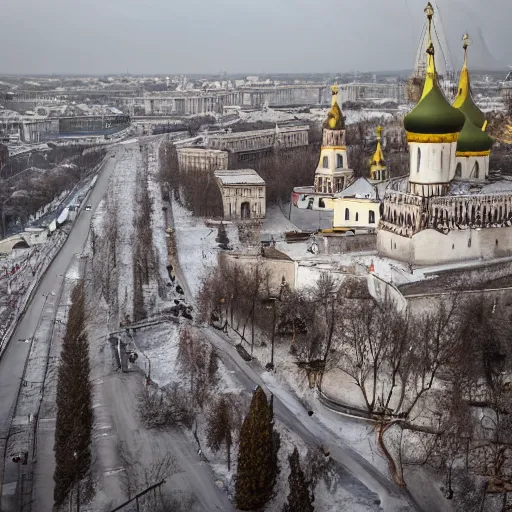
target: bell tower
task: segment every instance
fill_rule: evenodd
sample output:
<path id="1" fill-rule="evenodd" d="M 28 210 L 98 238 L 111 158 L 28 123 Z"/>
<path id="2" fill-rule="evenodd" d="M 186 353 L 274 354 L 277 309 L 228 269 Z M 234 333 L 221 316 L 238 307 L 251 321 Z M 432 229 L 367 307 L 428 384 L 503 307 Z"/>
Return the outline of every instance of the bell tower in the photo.
<path id="1" fill-rule="evenodd" d="M 348 163 L 345 136 L 345 120 L 338 102 L 339 87 L 334 84 L 331 88 L 332 95 L 331 108 L 328 113 L 328 117 L 323 126 L 322 143 L 319 163 L 315 173 L 315 192 L 334 194 L 343 190 L 353 182 L 353 171 L 348 168 Z"/>

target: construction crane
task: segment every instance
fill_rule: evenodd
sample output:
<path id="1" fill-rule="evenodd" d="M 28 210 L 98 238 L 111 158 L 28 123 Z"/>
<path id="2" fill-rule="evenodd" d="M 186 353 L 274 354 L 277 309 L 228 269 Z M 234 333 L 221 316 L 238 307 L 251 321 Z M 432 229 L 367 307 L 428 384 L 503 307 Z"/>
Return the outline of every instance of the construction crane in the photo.
<path id="1" fill-rule="evenodd" d="M 449 49 L 442 22 L 439 8 L 436 2 L 433 0 L 434 13 L 432 39 L 434 46 L 436 58 L 436 65 L 440 81 L 440 85 L 449 100 L 453 100 L 456 90 L 456 85 L 455 81 L 456 77 L 452 58 Z M 408 93 L 409 101 L 416 103 L 420 98 L 426 71 L 427 63 L 427 55 L 426 51 L 428 43 L 428 38 L 427 23 L 425 22 L 418 45 L 413 73 L 409 80 L 408 87 Z"/>

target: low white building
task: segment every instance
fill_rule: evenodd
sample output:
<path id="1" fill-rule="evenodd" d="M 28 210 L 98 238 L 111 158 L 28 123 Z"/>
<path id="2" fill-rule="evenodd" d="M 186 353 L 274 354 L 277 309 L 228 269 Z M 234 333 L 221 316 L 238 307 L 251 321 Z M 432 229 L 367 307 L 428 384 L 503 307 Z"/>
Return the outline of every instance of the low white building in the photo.
<path id="1" fill-rule="evenodd" d="M 380 218 L 380 201 L 377 196 L 376 188 L 364 178 L 360 178 L 347 188 L 334 196 L 333 203 L 334 216 L 333 219 L 333 230 L 360 232 L 372 232 L 377 228 Z"/>
<path id="2" fill-rule="evenodd" d="M 236 170 L 216 170 L 214 174 L 222 196 L 224 215 L 224 219 L 241 219 L 264 218 L 266 214 L 266 185 L 264 180 L 252 169 L 240 169 Z"/>
<path id="3" fill-rule="evenodd" d="M 20 234 L 26 241 L 29 246 L 31 246 L 45 243 L 47 239 L 49 233 L 48 229 L 44 228 L 26 228 L 24 233 Z"/>

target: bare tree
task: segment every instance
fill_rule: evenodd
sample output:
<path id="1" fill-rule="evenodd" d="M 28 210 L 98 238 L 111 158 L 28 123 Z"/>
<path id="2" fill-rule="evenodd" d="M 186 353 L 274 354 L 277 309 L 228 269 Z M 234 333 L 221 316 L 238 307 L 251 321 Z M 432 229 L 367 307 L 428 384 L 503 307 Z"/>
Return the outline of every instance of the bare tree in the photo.
<path id="1" fill-rule="evenodd" d="M 191 328 L 184 328 L 180 333 L 180 337 L 178 354 L 179 368 L 180 374 L 189 379 L 190 389 L 194 403 L 202 409 L 206 401 L 211 394 L 214 385 L 217 379 L 217 369 L 218 365 L 217 356 L 215 352 L 209 343 L 199 338 L 199 331 L 192 330 Z"/>
<path id="2" fill-rule="evenodd" d="M 180 389 L 177 383 L 173 383 L 168 390 L 160 390 L 146 387 L 141 390 L 137 396 L 139 416 L 146 427 L 151 428 L 155 428 L 172 427 L 182 425 L 191 427 L 194 416 L 192 411 L 189 397 L 187 393 Z"/>

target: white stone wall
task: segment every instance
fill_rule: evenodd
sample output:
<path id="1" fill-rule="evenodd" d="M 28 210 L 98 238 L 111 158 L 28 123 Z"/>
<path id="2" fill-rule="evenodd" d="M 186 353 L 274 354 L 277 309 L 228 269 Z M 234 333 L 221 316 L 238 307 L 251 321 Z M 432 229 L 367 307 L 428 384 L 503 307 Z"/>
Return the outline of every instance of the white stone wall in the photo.
<path id="1" fill-rule="evenodd" d="M 419 265 L 437 265 L 454 262 L 484 259 L 486 260 L 504 257 L 512 256 L 512 227 L 473 229 L 461 230 L 451 230 L 445 235 L 433 229 L 426 229 L 414 235 L 410 238 L 400 236 L 385 230 L 379 230 L 377 236 L 377 249 L 381 255 Z"/>
<path id="2" fill-rule="evenodd" d="M 182 148 L 177 149 L 178 161 L 180 170 L 184 172 L 197 171 L 203 171 L 224 169 L 228 169 L 228 153 L 224 151 L 213 150 L 198 148 Z"/>
<path id="3" fill-rule="evenodd" d="M 223 186 L 218 182 L 220 187 L 223 201 L 224 215 L 224 219 L 238 219 L 242 218 L 242 204 L 248 202 L 250 209 L 250 218 L 264 218 L 266 214 L 266 187 L 261 185 L 250 185 L 246 184 L 242 185 Z"/>
<path id="4" fill-rule="evenodd" d="M 471 181 L 478 182 L 484 182 L 489 173 L 489 156 L 472 156 L 468 157 L 456 157 L 455 180 Z M 477 171 L 478 169 L 478 177 L 476 177 Z M 458 175 L 460 170 L 460 176 Z"/>
<path id="5" fill-rule="evenodd" d="M 437 187 L 418 187 L 418 185 L 424 185 L 447 184 L 452 180 L 455 174 L 456 160 L 456 142 L 452 143 L 417 143 L 413 142 L 409 143 L 410 163 L 410 180 L 411 192 L 420 195 L 438 195 Z"/>
<path id="6" fill-rule="evenodd" d="M 375 200 L 360 198 L 338 198 L 333 200 L 334 215 L 333 224 L 334 228 L 376 229 L 380 220 L 380 202 Z M 374 222 L 370 223 L 370 212 L 373 212 L 373 218 Z M 348 220 L 347 217 L 347 209 L 348 211 Z"/>

